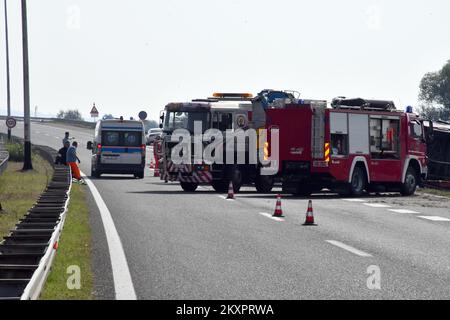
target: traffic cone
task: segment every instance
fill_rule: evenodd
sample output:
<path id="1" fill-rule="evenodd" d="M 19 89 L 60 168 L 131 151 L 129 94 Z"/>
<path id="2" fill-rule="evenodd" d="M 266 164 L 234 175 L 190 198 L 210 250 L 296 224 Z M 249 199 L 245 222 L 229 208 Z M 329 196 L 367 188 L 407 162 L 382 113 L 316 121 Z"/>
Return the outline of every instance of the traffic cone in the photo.
<path id="1" fill-rule="evenodd" d="M 155 169 L 155 164 L 153 160 L 152 160 L 150 164 L 150 169 Z"/>
<path id="2" fill-rule="evenodd" d="M 156 177 L 160 177 L 160 173 L 159 169 L 154 169 L 154 173 L 153 176 Z"/>
<path id="3" fill-rule="evenodd" d="M 228 191 L 227 199 L 234 199 L 234 189 L 232 181 L 230 181 Z"/>
<path id="4" fill-rule="evenodd" d="M 310 199 L 308 203 L 308 208 L 306 214 L 306 219 L 304 224 L 302 225 L 307 226 L 315 226 L 318 224 L 315 224 L 314 219 L 313 209 L 312 205 L 312 201 Z"/>
<path id="5" fill-rule="evenodd" d="M 277 198 L 275 210 L 273 216 L 274 217 L 284 217 L 283 214 L 281 206 L 281 195 L 279 194 L 278 193 Z"/>

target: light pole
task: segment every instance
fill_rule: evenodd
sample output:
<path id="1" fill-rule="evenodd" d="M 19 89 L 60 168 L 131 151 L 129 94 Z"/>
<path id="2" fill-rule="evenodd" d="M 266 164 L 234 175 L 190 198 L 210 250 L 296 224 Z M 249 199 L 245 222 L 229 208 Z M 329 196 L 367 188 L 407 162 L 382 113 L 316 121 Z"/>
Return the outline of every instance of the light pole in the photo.
<path id="1" fill-rule="evenodd" d="M 8 23 L 7 4 L 7 0 L 4 0 L 5 20 L 5 30 L 6 52 L 6 73 L 7 79 L 6 77 L 7 91 L 7 116 L 10 117 L 11 115 L 10 94 L 10 76 L 9 55 L 9 44 Z M 12 129 L 8 128 L 8 141 L 11 141 L 11 130 Z"/>
<path id="2" fill-rule="evenodd" d="M 33 169 L 32 165 L 31 154 L 31 141 L 30 118 L 30 105 L 29 82 L 29 72 L 28 49 L 28 44 L 27 21 L 27 13 L 26 0 L 21 0 L 22 14 L 22 34 L 23 56 L 23 76 L 24 98 L 24 163 L 23 170 L 25 171 Z"/>

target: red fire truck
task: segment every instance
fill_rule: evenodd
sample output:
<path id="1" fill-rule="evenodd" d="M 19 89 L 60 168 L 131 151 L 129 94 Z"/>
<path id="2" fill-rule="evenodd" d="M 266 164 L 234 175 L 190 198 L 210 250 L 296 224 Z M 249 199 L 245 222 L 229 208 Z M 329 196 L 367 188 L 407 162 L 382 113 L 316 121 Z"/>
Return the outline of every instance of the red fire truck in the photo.
<path id="1" fill-rule="evenodd" d="M 276 106 L 265 105 L 265 125 L 267 130 L 279 129 L 279 151 L 278 176 L 281 180 L 285 192 L 301 195 L 308 195 L 326 188 L 344 195 L 360 195 L 366 192 L 400 191 L 402 195 L 412 195 L 416 188 L 427 175 L 426 146 L 422 120 L 410 110 L 403 112 L 396 110 L 393 102 L 361 99 L 348 99 L 341 97 L 333 100 L 329 109 L 325 101 L 299 100 L 293 103 L 289 98 L 284 105 L 278 100 Z M 270 155 L 271 144 L 270 138 L 267 145 L 267 151 Z"/>

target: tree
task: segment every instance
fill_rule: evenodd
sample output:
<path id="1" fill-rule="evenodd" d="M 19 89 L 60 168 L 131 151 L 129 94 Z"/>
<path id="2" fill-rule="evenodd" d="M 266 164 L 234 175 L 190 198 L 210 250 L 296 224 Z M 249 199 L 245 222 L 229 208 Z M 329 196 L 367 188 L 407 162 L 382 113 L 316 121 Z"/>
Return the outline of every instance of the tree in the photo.
<path id="1" fill-rule="evenodd" d="M 422 107 L 422 111 L 425 116 L 431 116 L 435 119 L 437 117 L 446 120 L 450 119 L 450 59 L 440 71 L 426 73 L 421 81 L 419 98 L 424 104 Z"/>
<path id="2" fill-rule="evenodd" d="M 69 120 L 76 121 L 82 121 L 84 120 L 81 114 L 78 110 L 74 109 L 73 110 L 69 110 L 65 111 L 61 110 L 58 112 L 57 117 L 59 119 Z"/>

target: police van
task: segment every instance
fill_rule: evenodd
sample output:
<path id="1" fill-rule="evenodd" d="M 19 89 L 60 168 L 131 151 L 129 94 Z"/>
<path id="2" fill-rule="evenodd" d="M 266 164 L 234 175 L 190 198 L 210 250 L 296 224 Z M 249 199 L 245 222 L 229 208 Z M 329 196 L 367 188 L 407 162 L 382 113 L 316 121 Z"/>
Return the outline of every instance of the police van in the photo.
<path id="1" fill-rule="evenodd" d="M 125 120 L 121 119 L 101 120 L 96 123 L 94 141 L 89 141 L 87 145 L 87 149 L 92 151 L 91 172 L 91 176 L 98 178 L 103 174 L 133 174 L 135 178 L 143 179 L 144 175 L 146 146 L 146 141 L 144 125 L 141 121 L 129 120 Z"/>

